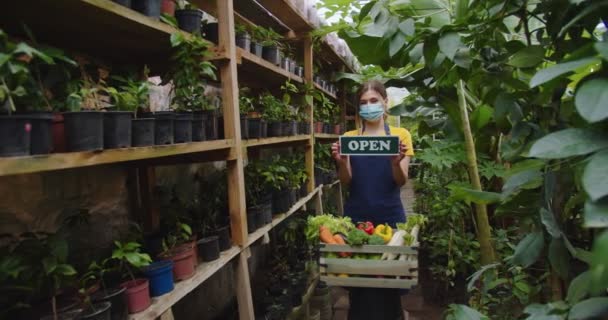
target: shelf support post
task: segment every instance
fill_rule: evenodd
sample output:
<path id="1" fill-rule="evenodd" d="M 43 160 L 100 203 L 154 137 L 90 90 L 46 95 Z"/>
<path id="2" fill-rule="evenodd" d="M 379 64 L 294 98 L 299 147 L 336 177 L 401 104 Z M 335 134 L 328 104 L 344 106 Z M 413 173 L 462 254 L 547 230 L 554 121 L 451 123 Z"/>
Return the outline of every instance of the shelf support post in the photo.
<path id="1" fill-rule="evenodd" d="M 307 109 L 309 120 L 310 137 L 306 147 L 305 156 L 305 160 L 306 170 L 309 176 L 308 187 L 308 191 L 309 193 L 313 191 L 315 187 L 314 174 L 314 125 L 313 127 L 314 119 L 314 103 L 308 105 Z M 304 80 L 306 85 L 313 86 L 313 43 L 310 35 L 306 35 L 303 40 L 304 54 L 303 52 L 304 68 Z"/>

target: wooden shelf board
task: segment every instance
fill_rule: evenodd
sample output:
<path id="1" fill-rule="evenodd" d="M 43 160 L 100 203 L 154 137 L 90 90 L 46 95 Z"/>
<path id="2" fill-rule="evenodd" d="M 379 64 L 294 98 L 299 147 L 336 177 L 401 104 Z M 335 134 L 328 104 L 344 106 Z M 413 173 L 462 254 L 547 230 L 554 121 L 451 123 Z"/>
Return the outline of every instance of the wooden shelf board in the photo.
<path id="1" fill-rule="evenodd" d="M 321 47 L 321 54 L 332 66 L 335 71 L 340 71 L 340 66 L 345 66 L 347 72 L 355 72 L 342 56 L 337 53 L 334 48 L 327 43 L 325 39 L 323 39 Z"/>
<path id="2" fill-rule="evenodd" d="M 26 38 L 21 23 L 26 24 L 32 31 L 38 42 L 90 55 L 96 58 L 107 59 L 113 63 L 126 63 L 139 65 L 166 66 L 172 51 L 170 43 L 170 35 L 180 30 L 109 0 L 63 0 L 49 1 L 23 0 L 12 2 L 10 6 L 5 6 L 0 12 L 0 27 L 10 34 Z"/>
<path id="3" fill-rule="evenodd" d="M 282 84 L 288 79 L 294 82 L 303 83 L 303 79 L 302 78 L 263 59 L 248 51 L 241 48 L 237 48 L 237 61 L 240 61 L 239 70 L 239 81 L 244 80 L 249 86 L 254 87 L 256 86 L 269 87 L 269 85 L 278 85 Z M 245 79 L 240 79 L 242 74 Z"/>
<path id="4" fill-rule="evenodd" d="M 337 100 L 337 97 L 333 94 L 323 88 L 318 84 L 315 82 L 314 84 L 315 88 L 323 93 L 327 96 L 335 100 Z"/>
<path id="5" fill-rule="evenodd" d="M 195 289 L 202 283 L 209 278 L 240 253 L 242 249 L 234 245 L 232 248 L 224 252 L 222 252 L 220 258 L 214 261 L 200 263 L 196 269 L 193 277 L 176 283 L 173 291 L 160 297 L 152 298 L 152 305 L 147 309 L 139 313 L 133 314 L 129 316 L 129 320 L 153 320 L 160 316 L 182 298 Z"/>
<path id="6" fill-rule="evenodd" d="M 314 135 L 315 139 L 329 139 L 338 140 L 340 136 L 341 135 L 333 134 L 319 133 L 315 133 Z"/>
<path id="7" fill-rule="evenodd" d="M 158 146 L 112 149 L 97 151 L 74 152 L 32 156 L 0 158 L 0 176 L 40 172 L 83 167 L 132 161 L 160 158 L 188 154 L 214 151 L 231 148 L 233 145 L 233 140 L 215 140 L 213 141 L 197 142 L 167 145 Z"/>
<path id="8" fill-rule="evenodd" d="M 252 147 L 267 146 L 284 144 L 289 143 L 302 143 L 308 141 L 311 137 L 308 135 L 298 135 L 294 136 L 280 137 L 275 137 L 259 139 L 253 139 L 243 140 L 243 145 L 247 147 Z"/>
<path id="9" fill-rule="evenodd" d="M 287 0 L 257 0 L 260 4 L 274 16 L 297 34 L 307 33 L 315 29 L 314 28 L 307 19 L 307 17 L 302 16 L 293 4 Z"/>
<path id="10" fill-rule="evenodd" d="M 265 234 L 278 225 L 287 218 L 299 210 L 308 202 L 315 196 L 322 186 L 322 185 L 313 190 L 313 192 L 309 193 L 306 197 L 302 198 L 297 202 L 285 213 L 279 214 L 274 216 L 272 222 L 260 228 L 254 232 L 249 235 L 246 247 L 248 247 L 256 241 L 258 240 Z"/>

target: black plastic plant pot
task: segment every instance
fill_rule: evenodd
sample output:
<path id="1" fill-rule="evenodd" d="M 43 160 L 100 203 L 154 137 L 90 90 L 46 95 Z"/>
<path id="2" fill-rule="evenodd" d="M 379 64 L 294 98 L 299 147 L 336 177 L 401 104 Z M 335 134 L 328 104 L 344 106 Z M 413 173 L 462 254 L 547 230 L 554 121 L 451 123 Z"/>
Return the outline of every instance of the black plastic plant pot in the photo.
<path id="1" fill-rule="evenodd" d="M 93 304 L 92 306 L 84 310 L 84 311 L 81 315 L 81 319 L 94 320 L 111 320 L 111 312 L 110 314 L 111 306 L 111 302 L 103 302 L 101 303 Z"/>
<path id="2" fill-rule="evenodd" d="M 260 124 L 261 130 L 261 138 L 267 138 L 268 136 L 268 122 L 264 120 L 261 120 Z"/>
<path id="3" fill-rule="evenodd" d="M 204 238 L 197 241 L 197 245 L 200 256 L 204 262 L 208 262 L 213 261 L 218 259 L 220 255 L 219 240 L 219 236 L 210 236 Z"/>
<path id="4" fill-rule="evenodd" d="M 50 154 L 53 150 L 53 143 L 52 128 L 53 114 L 50 112 L 37 112 L 26 114 L 29 119 L 31 129 L 30 134 L 30 152 L 32 155 L 43 154 Z"/>
<path id="5" fill-rule="evenodd" d="M 218 118 L 215 110 L 206 110 L 204 111 L 203 111 L 205 123 L 204 125 L 205 127 L 205 134 L 206 140 L 217 140 L 218 138 Z"/>
<path id="6" fill-rule="evenodd" d="M 250 49 L 251 52 L 255 55 L 259 57 L 262 57 L 263 55 L 263 46 L 260 44 L 256 42 L 251 42 Z"/>
<path id="7" fill-rule="evenodd" d="M 256 139 L 261 137 L 262 132 L 261 123 L 261 119 L 259 118 L 249 118 L 248 120 L 247 118 L 248 126 L 248 138 L 251 139 Z"/>
<path id="8" fill-rule="evenodd" d="M 294 134 L 292 128 L 293 130 L 293 128 L 290 121 L 283 121 L 282 123 L 281 121 L 282 130 L 282 136 L 290 136 Z"/>
<path id="9" fill-rule="evenodd" d="M 320 76 L 319 75 L 315 75 L 317 76 L 313 76 L 315 77 L 313 78 L 315 83 L 318 83 L 316 84 L 321 85 L 321 81 L 322 81 Z"/>
<path id="10" fill-rule="evenodd" d="M 11 116 L 0 116 L 0 156 L 6 157 L 9 156 L 22 156 L 30 154 L 31 132 L 31 126 L 30 121 L 26 116 L 18 115 L 13 115 Z"/>
<path id="11" fill-rule="evenodd" d="M 132 118 L 133 112 L 110 111 L 112 112 L 104 112 L 104 122 L 103 135 L 104 149 L 122 148 L 131 147 L 132 131 Z"/>
<path id="12" fill-rule="evenodd" d="M 170 144 L 174 143 L 174 113 L 170 111 L 164 111 L 162 112 L 158 112 L 151 114 L 155 119 L 155 145 L 163 145 Z"/>
<path id="13" fill-rule="evenodd" d="M 157 19 L 160 17 L 161 9 L 161 0 L 131 0 L 131 8 L 147 16 L 152 17 Z"/>
<path id="14" fill-rule="evenodd" d="M 279 137 L 283 135 L 282 132 L 282 123 L 280 122 L 269 122 L 268 125 L 267 136 L 270 137 Z"/>
<path id="15" fill-rule="evenodd" d="M 297 66 L 295 61 L 290 59 L 289 62 L 289 72 L 293 74 L 295 74 L 296 66 Z"/>
<path id="16" fill-rule="evenodd" d="M 289 197 L 290 207 L 294 205 L 297 202 L 298 198 L 298 189 L 290 189 L 289 192 Z"/>
<path id="17" fill-rule="evenodd" d="M 133 1 L 129 0 L 114 0 L 112 1 L 128 8 L 132 7 L 131 6 L 131 2 Z"/>
<path id="18" fill-rule="evenodd" d="M 190 33 L 197 33 L 201 31 L 201 21 L 203 16 L 203 12 L 199 10 L 186 9 L 184 10 L 175 10 L 175 17 L 177 21 L 179 29 L 183 30 Z"/>
<path id="19" fill-rule="evenodd" d="M 116 288 L 105 290 L 101 289 L 97 292 L 91 297 L 92 301 L 96 303 L 101 302 L 107 302 L 111 303 L 111 307 L 110 312 L 112 320 L 126 320 L 128 316 L 128 310 L 125 293 L 126 288 L 122 287 L 123 288 Z"/>
<path id="20" fill-rule="evenodd" d="M 206 139 L 205 124 L 204 126 L 205 122 L 206 115 L 199 111 L 197 112 L 193 112 L 192 125 L 192 141 L 205 141 Z"/>
<path id="21" fill-rule="evenodd" d="M 265 46 L 263 47 L 263 51 L 262 58 L 266 60 L 275 65 L 280 65 L 281 61 L 281 54 L 279 49 L 275 46 Z"/>
<path id="22" fill-rule="evenodd" d="M 67 112 L 63 114 L 64 118 L 67 151 L 80 151 L 99 150 L 103 149 L 103 125 L 104 113 L 96 111 L 83 111 L 81 112 Z"/>
<path id="23" fill-rule="evenodd" d="M 298 192 L 299 198 L 303 198 L 307 196 L 308 195 L 307 186 L 307 182 L 304 182 L 300 187 L 298 190 Z"/>
<path id="24" fill-rule="evenodd" d="M 323 132 L 328 134 L 332 133 L 332 129 L 330 124 L 328 123 L 324 123 L 323 126 Z"/>
<path id="25" fill-rule="evenodd" d="M 192 113 L 175 113 L 174 116 L 174 143 L 186 143 L 192 141 L 192 121 L 193 117 Z"/>
<path id="26" fill-rule="evenodd" d="M 217 117 L 217 125 L 218 139 L 225 139 L 224 123 L 224 119 L 223 115 Z"/>
<path id="27" fill-rule="evenodd" d="M 272 209 L 272 198 L 269 198 L 267 202 L 259 204 L 260 212 L 263 218 L 264 224 L 268 224 L 272 222 L 273 214 Z"/>
<path id="28" fill-rule="evenodd" d="M 281 59 L 280 67 L 285 70 L 288 71 L 289 71 L 289 59 L 284 57 L 282 58 Z"/>
<path id="29" fill-rule="evenodd" d="M 235 40 L 237 46 L 247 51 L 250 51 L 251 45 L 251 38 L 249 34 L 247 33 L 241 33 L 236 35 Z"/>
<path id="30" fill-rule="evenodd" d="M 264 217 L 264 212 L 262 207 L 258 206 L 256 206 L 256 218 L 255 216 L 256 221 L 256 225 L 260 228 L 266 225 L 267 223 L 265 215 Z"/>
<path id="31" fill-rule="evenodd" d="M 220 251 L 224 251 L 228 250 L 232 247 L 230 231 L 230 227 L 228 225 L 217 229 L 216 231 L 218 238 L 218 242 Z"/>
<path id="32" fill-rule="evenodd" d="M 257 224 L 257 220 L 256 218 L 257 216 L 255 212 L 249 212 L 248 210 L 247 217 L 247 225 L 248 233 L 252 233 L 256 231 L 258 228 Z"/>
<path id="33" fill-rule="evenodd" d="M 241 139 L 249 139 L 249 128 L 246 114 L 241 114 L 240 117 L 241 136 Z"/>
<path id="34" fill-rule="evenodd" d="M 131 142 L 133 147 L 137 147 L 150 146 L 155 144 L 155 118 L 138 118 L 136 119 L 132 119 L 131 123 L 132 127 L 131 129 L 132 133 L 132 138 Z"/>
<path id="35" fill-rule="evenodd" d="M 208 23 L 202 26 L 204 37 L 204 38 L 212 42 L 217 44 L 219 41 L 218 23 Z"/>
<path id="36" fill-rule="evenodd" d="M 301 66 L 297 66 L 295 70 L 295 74 L 300 77 L 303 77 L 304 75 L 304 68 Z"/>
<path id="37" fill-rule="evenodd" d="M 278 214 L 287 212 L 291 206 L 290 190 L 286 189 L 284 190 L 277 190 L 273 191 L 273 194 L 272 199 L 273 203 L 272 207 L 273 207 L 274 214 Z"/>

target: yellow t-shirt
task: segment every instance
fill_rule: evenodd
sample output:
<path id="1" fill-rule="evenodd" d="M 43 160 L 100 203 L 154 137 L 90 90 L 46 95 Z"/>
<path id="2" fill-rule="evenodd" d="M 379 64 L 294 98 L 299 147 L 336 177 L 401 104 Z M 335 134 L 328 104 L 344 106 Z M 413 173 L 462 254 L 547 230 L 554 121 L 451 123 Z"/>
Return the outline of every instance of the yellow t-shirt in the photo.
<path id="1" fill-rule="evenodd" d="M 406 145 L 407 149 L 405 155 L 410 157 L 414 156 L 414 150 L 410 132 L 407 129 L 389 126 L 390 131 L 390 135 L 399 137 L 401 142 Z M 344 136 L 356 136 L 360 134 L 357 130 L 353 130 L 344 133 Z"/>

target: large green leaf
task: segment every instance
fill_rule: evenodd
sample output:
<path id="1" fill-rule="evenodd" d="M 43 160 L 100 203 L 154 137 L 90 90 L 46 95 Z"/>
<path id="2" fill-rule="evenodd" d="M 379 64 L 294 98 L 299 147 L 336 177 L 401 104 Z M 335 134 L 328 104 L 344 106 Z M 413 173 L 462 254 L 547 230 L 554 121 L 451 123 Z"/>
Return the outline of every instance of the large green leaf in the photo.
<path id="1" fill-rule="evenodd" d="M 410 18 L 403 21 L 399 24 L 399 29 L 407 36 L 413 36 L 415 32 L 415 24 L 414 20 Z"/>
<path id="2" fill-rule="evenodd" d="M 470 116 L 470 123 L 472 128 L 474 132 L 477 132 L 486 126 L 490 121 L 494 112 L 492 108 L 486 105 L 481 105 L 472 112 Z"/>
<path id="3" fill-rule="evenodd" d="M 507 195 L 512 193 L 518 189 L 533 189 L 539 187 L 542 183 L 542 174 L 539 168 L 531 169 L 519 172 L 509 177 L 504 184 L 502 191 Z"/>
<path id="4" fill-rule="evenodd" d="M 449 306 L 448 316 L 447 314 L 446 320 L 488 320 L 489 318 L 480 313 L 476 310 L 469 307 L 465 305 L 457 305 L 453 304 Z"/>
<path id="5" fill-rule="evenodd" d="M 584 212 L 584 226 L 588 228 L 604 228 L 608 227 L 608 200 L 602 200 L 595 202 L 589 200 L 585 203 Z"/>
<path id="6" fill-rule="evenodd" d="M 591 199 L 591 200 L 596 201 L 603 197 L 608 195 L 608 150 L 604 150 L 593 155 L 585 168 L 582 179 L 583 187 Z M 605 108 L 608 109 L 608 104 Z"/>
<path id="7" fill-rule="evenodd" d="M 389 54 L 392 58 L 397 52 L 399 52 L 406 42 L 405 35 L 400 32 L 396 32 L 394 36 L 391 38 L 389 48 Z"/>
<path id="8" fill-rule="evenodd" d="M 568 279 L 569 270 L 570 264 L 569 265 L 570 256 L 562 238 L 553 238 L 550 243 L 549 248 L 548 254 L 550 263 L 552 267 L 562 279 Z"/>
<path id="9" fill-rule="evenodd" d="M 591 298 L 580 302 L 573 306 L 568 315 L 568 320 L 576 320 L 595 319 L 599 317 L 608 313 L 608 297 L 597 297 L 595 298 Z"/>
<path id="10" fill-rule="evenodd" d="M 468 203 L 487 204 L 500 202 L 503 199 L 501 194 L 497 193 L 484 191 L 480 191 L 461 186 L 459 185 L 453 184 L 447 187 L 451 190 L 451 196 L 455 199 L 464 201 Z"/>
<path id="11" fill-rule="evenodd" d="M 601 133 L 587 129 L 571 128 L 548 134 L 535 142 L 532 146 L 529 152 L 529 157 L 549 159 L 556 159 L 588 154 L 601 149 L 608 148 L 608 139 Z"/>
<path id="12" fill-rule="evenodd" d="M 562 234 L 562 233 L 556 220 L 554 214 L 550 211 L 544 208 L 540 209 L 541 220 L 547 231 L 553 238 L 561 238 Z"/>
<path id="13" fill-rule="evenodd" d="M 528 267 L 535 263 L 540 256 L 541 253 L 544 246 L 544 238 L 542 232 L 531 232 L 519 242 L 515 249 L 515 252 L 512 259 L 512 264 L 524 267 Z"/>
<path id="14" fill-rule="evenodd" d="M 591 280 L 589 271 L 585 271 L 572 280 L 569 286 L 566 299 L 570 304 L 574 304 L 578 302 L 584 298 L 589 294 L 590 280 Z"/>
<path id="15" fill-rule="evenodd" d="M 602 42 L 596 42 L 594 46 L 597 52 L 606 60 L 608 60 L 608 40 L 606 40 Z"/>
<path id="16" fill-rule="evenodd" d="M 608 98 L 608 79 L 604 78 L 600 78 L 596 79 L 590 80 L 581 85 L 578 89 L 575 96 L 575 103 L 578 113 L 586 120 L 591 123 L 598 122 L 608 118 L 608 104 L 607 106 Z"/>
<path id="17" fill-rule="evenodd" d="M 528 68 L 536 66 L 542 62 L 544 58 L 545 51 L 543 47 L 539 45 L 532 46 L 526 47 L 517 52 L 509 58 L 508 63 L 513 66 L 520 68 Z"/>
<path id="18" fill-rule="evenodd" d="M 438 41 L 438 46 L 440 51 L 447 56 L 450 60 L 454 60 L 454 57 L 459 48 L 463 47 L 460 36 L 457 32 L 448 32 L 440 37 Z"/>
<path id="19" fill-rule="evenodd" d="M 593 63 L 598 63 L 600 59 L 596 58 L 586 58 L 583 59 L 567 62 L 555 65 L 545 69 L 540 70 L 534 75 L 530 81 L 530 87 L 533 88 L 537 86 L 545 83 L 562 75 L 576 70 L 580 68 L 583 68 Z"/>
<path id="20" fill-rule="evenodd" d="M 590 289 L 592 294 L 599 294 L 603 292 L 605 293 L 608 286 L 608 254 L 606 254 L 608 251 L 608 231 L 604 231 L 594 242 L 592 250 L 592 255 L 590 269 L 591 285 Z"/>

